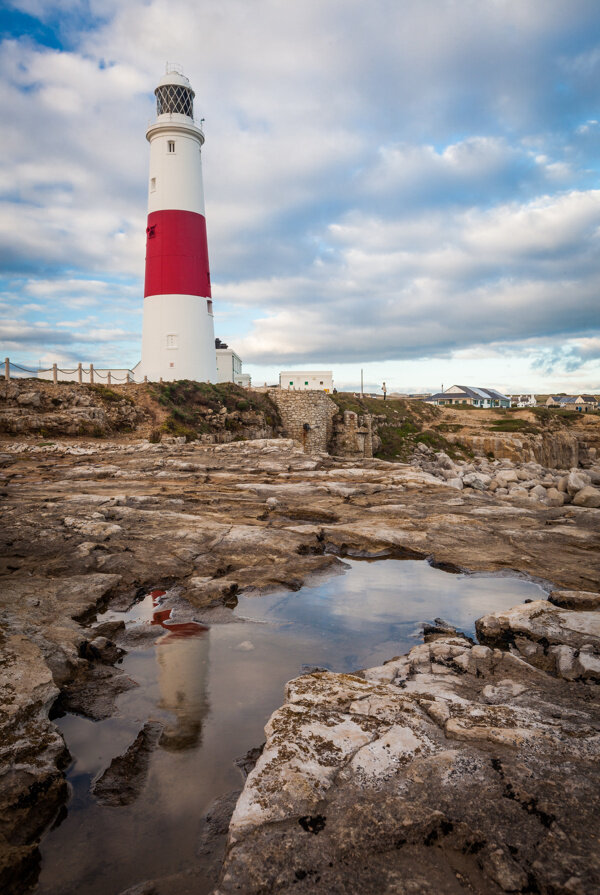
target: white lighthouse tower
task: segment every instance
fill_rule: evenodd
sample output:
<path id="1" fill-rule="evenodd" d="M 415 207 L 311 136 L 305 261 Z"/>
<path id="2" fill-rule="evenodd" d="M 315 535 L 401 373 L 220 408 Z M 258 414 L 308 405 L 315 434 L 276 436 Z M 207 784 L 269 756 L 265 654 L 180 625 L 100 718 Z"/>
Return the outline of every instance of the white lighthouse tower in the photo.
<path id="1" fill-rule="evenodd" d="M 213 317 L 201 164 L 201 150 L 205 136 L 193 117 L 194 92 L 188 80 L 175 66 L 167 66 L 167 72 L 156 88 L 157 118 L 148 128 L 146 136 L 150 144 L 150 160 L 141 373 L 151 381 L 184 379 L 217 382 Z"/>

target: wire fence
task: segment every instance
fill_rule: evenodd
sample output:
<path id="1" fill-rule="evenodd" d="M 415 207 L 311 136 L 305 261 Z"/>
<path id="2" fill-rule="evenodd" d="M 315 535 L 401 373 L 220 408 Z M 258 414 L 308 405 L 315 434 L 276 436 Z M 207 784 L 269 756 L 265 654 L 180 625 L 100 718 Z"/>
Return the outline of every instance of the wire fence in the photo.
<path id="1" fill-rule="evenodd" d="M 5 357 L 4 368 L 5 366 L 4 376 L 5 380 L 25 378 L 22 374 L 28 374 L 37 378 L 50 379 L 46 374 L 52 374 L 52 379 L 55 384 L 58 382 L 59 374 L 70 377 L 69 381 L 81 384 L 85 381 L 86 384 L 93 384 L 96 378 L 110 384 L 125 383 L 135 383 L 135 375 L 132 370 L 120 368 L 118 373 L 108 369 L 99 369 L 90 364 L 87 368 L 80 364 L 74 369 L 64 369 L 55 364 L 46 368 L 39 367 L 34 369 L 16 363 Z"/>

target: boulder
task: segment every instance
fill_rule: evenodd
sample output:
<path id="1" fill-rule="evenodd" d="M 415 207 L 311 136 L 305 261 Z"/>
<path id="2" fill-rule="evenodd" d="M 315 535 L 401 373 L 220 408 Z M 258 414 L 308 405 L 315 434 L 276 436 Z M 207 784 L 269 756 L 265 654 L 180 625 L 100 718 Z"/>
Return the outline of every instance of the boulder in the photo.
<path id="1" fill-rule="evenodd" d="M 574 494 L 573 499 L 573 505 L 588 508 L 600 508 L 600 489 L 595 488 L 588 484 Z"/>
<path id="2" fill-rule="evenodd" d="M 518 477 L 517 472 L 513 469 L 500 469 L 496 474 L 495 479 L 499 487 L 506 487 L 509 483 L 518 482 Z"/>
<path id="3" fill-rule="evenodd" d="M 600 665 L 597 672 L 593 664 L 585 668 L 577 661 L 580 650 L 589 649 L 596 658 L 600 660 L 600 613 L 592 611 L 574 611 L 560 608 L 546 601 L 535 601 L 509 610 L 486 615 L 476 622 L 476 630 L 479 641 L 489 646 L 504 649 L 509 648 L 523 657 L 526 661 L 539 668 L 564 677 L 569 680 L 586 679 L 600 680 Z M 568 654 L 563 647 L 567 647 L 573 652 Z"/>
<path id="4" fill-rule="evenodd" d="M 529 495 L 532 498 L 545 502 L 547 498 L 547 492 L 545 488 L 541 485 L 537 484 L 530 490 Z"/>
<path id="5" fill-rule="evenodd" d="M 546 500 L 549 506 L 562 506 L 565 502 L 565 494 L 554 487 L 552 487 L 547 489 L 546 496 Z"/>
<path id="6" fill-rule="evenodd" d="M 524 488 L 518 485 L 514 485 L 516 486 L 511 487 L 509 492 L 511 497 L 528 497 L 529 492 Z"/>
<path id="7" fill-rule="evenodd" d="M 41 398 L 39 392 L 34 391 L 30 391 L 19 394 L 16 399 L 17 403 L 23 406 L 39 407 L 41 403 Z"/>
<path id="8" fill-rule="evenodd" d="M 573 496 L 585 487 L 590 484 L 590 476 L 582 471 L 576 469 L 572 469 L 567 476 L 566 487 L 567 492 L 572 496 Z"/>
<path id="9" fill-rule="evenodd" d="M 469 473 L 463 477 L 463 483 L 465 486 L 469 486 L 477 490 L 485 490 L 492 480 L 490 476 L 483 473 Z"/>

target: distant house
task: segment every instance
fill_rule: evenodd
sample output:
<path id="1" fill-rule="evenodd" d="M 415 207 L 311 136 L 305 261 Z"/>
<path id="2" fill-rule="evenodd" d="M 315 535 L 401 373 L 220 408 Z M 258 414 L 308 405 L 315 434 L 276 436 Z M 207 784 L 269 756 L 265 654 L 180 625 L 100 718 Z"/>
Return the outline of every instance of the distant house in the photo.
<path id="1" fill-rule="evenodd" d="M 332 371 L 282 371 L 279 377 L 279 387 L 283 390 L 319 390 L 332 393 L 333 385 Z"/>
<path id="2" fill-rule="evenodd" d="M 535 394 L 531 394 L 529 395 L 514 395 L 510 396 L 511 407 L 525 408 L 528 407 L 536 406 L 537 403 Z"/>
<path id="3" fill-rule="evenodd" d="M 493 389 L 458 385 L 454 385 L 440 393 L 435 394 L 426 399 L 426 402 L 440 406 L 449 405 L 467 405 L 480 408 L 501 407 L 510 407 L 510 398 Z"/>
<path id="4" fill-rule="evenodd" d="M 568 396 L 561 395 L 557 396 L 549 396 L 546 402 L 546 406 L 574 410 L 580 412 L 587 412 L 590 410 L 597 410 L 599 405 L 596 397 L 590 395 Z"/>

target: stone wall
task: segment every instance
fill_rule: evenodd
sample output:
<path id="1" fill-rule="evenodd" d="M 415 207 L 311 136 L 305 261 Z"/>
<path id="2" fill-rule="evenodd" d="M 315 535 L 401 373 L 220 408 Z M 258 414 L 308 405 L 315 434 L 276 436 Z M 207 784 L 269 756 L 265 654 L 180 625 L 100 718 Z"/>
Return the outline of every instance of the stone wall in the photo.
<path id="1" fill-rule="evenodd" d="M 333 429 L 333 418 L 338 412 L 337 405 L 322 391 L 290 391 L 270 390 L 269 396 L 278 409 L 284 427 L 288 437 L 293 438 L 302 443 L 305 453 L 327 452 Z"/>
<path id="2" fill-rule="evenodd" d="M 355 458 L 373 458 L 373 436 L 372 417 L 369 413 L 359 417 L 355 412 L 347 410 L 335 420 L 334 425 L 333 439 L 331 445 L 331 453 L 336 456 Z"/>

